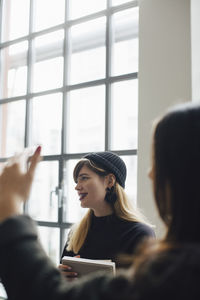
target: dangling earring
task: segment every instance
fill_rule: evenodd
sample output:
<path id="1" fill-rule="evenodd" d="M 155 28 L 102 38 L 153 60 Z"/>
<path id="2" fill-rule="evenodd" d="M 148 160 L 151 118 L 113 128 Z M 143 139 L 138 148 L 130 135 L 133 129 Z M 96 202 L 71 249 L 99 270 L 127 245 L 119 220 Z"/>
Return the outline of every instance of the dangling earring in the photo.
<path id="1" fill-rule="evenodd" d="M 110 204 L 114 204 L 116 202 L 117 198 L 117 196 L 114 190 L 116 188 L 113 186 L 110 188 L 107 187 L 106 190 L 105 201 L 106 201 Z"/>

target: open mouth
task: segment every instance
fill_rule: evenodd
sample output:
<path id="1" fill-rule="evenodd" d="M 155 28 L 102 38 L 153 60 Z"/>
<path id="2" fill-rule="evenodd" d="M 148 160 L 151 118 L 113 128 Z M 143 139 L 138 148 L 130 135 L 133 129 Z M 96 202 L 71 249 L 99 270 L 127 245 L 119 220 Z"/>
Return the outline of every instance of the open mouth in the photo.
<path id="1" fill-rule="evenodd" d="M 89 193 L 83 193 L 79 194 L 80 199 L 79 197 L 79 199 L 80 201 L 84 199 L 87 195 Z"/>

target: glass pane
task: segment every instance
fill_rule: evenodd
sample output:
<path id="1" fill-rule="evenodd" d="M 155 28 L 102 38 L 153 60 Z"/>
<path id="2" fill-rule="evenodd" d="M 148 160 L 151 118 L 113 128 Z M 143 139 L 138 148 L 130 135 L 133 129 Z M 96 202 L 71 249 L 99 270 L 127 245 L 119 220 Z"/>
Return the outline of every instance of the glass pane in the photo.
<path id="1" fill-rule="evenodd" d="M 80 205 L 79 197 L 75 188 L 76 185 L 73 179 L 73 171 L 75 166 L 78 161 L 79 160 L 68 160 L 65 166 L 64 173 L 64 201 L 63 218 L 64 222 L 67 222 L 74 223 L 80 220 L 85 213 L 86 213 L 86 209 L 82 208 Z"/>
<path id="2" fill-rule="evenodd" d="M 15 39 L 28 34 L 29 26 L 29 4 L 30 6 L 29 0 L 20 0 L 20 2 L 15 0 L 4 0 L 3 3 L 3 20 L 2 24 L 3 28 L 2 33 L 2 41 L 6 41 Z"/>
<path id="3" fill-rule="evenodd" d="M 134 72 L 138 72 L 138 8 L 133 8 L 125 11 L 114 14 L 113 19 L 113 30 L 114 36 L 113 40 L 112 55 L 113 62 L 112 69 L 112 74 L 117 75 Z"/>
<path id="4" fill-rule="evenodd" d="M 73 26 L 71 29 L 71 45 L 70 68 L 70 83 L 73 84 L 81 82 L 99 79 L 105 77 L 105 40 L 106 18 L 104 17 L 98 19 L 77 25 Z"/>
<path id="5" fill-rule="evenodd" d="M 46 0 L 35 0 L 36 4 L 35 15 L 35 27 L 36 31 L 42 30 L 46 28 L 51 27 L 64 22 L 65 10 L 65 0 L 50 0 L 52 1 Z"/>
<path id="6" fill-rule="evenodd" d="M 121 157 L 124 161 L 127 167 L 127 176 L 125 184 L 125 191 L 132 203 L 136 205 L 137 201 L 137 156 L 121 156 Z"/>
<path id="7" fill-rule="evenodd" d="M 105 118 L 105 86 L 96 86 L 98 87 L 87 88 L 71 91 L 69 94 L 69 100 L 68 115 L 67 117 L 68 121 L 67 125 L 68 130 L 67 137 L 67 152 L 83 152 L 100 151 L 104 149 Z"/>
<path id="8" fill-rule="evenodd" d="M 53 261 L 56 265 L 57 266 L 58 266 L 60 259 L 60 255 L 59 246 L 60 242 L 59 237 L 59 229 L 50 227 L 38 226 L 39 233 L 39 237 L 42 244 L 47 254 Z"/>
<path id="9" fill-rule="evenodd" d="M 57 154 L 61 152 L 61 141 L 62 107 L 62 94 L 52 94 L 54 95 L 49 95 L 38 97 L 32 99 L 32 116 L 30 124 L 30 145 L 36 145 L 38 144 L 42 145 L 42 154 L 44 155 Z"/>
<path id="10" fill-rule="evenodd" d="M 36 174 L 34 180 L 31 193 L 30 198 L 28 202 L 28 209 L 29 213 L 34 219 L 42 221 L 58 221 L 58 199 L 56 189 L 58 185 L 58 162 L 53 161 L 47 162 L 48 161 L 43 161 L 39 163 L 39 164 L 36 170 Z"/>
<path id="11" fill-rule="evenodd" d="M 129 2 L 131 2 L 131 0 L 112 0 L 112 6 L 115 6 L 123 4 Z"/>
<path id="12" fill-rule="evenodd" d="M 40 58 L 48 55 L 48 57 L 52 55 L 53 57 L 53 54 L 55 51 L 60 53 L 61 55 L 63 51 L 63 46 L 64 32 L 63 30 L 59 30 L 48 34 L 42 35 L 36 38 L 35 39 L 35 45 L 34 43 L 36 50 L 36 59 L 37 61 L 41 59 Z"/>
<path id="13" fill-rule="evenodd" d="M 68 233 L 69 235 L 70 227 L 69 229 L 65 229 L 61 232 L 63 232 L 62 235 L 62 242 L 63 240 L 62 245 L 61 251 L 63 251 L 65 245 L 68 238 Z"/>
<path id="14" fill-rule="evenodd" d="M 106 0 L 83 0 L 70 0 L 70 18 L 73 19 L 81 17 L 87 15 L 97 12 L 106 8 Z"/>
<path id="15" fill-rule="evenodd" d="M 64 31 L 60 30 L 55 32 L 37 37 L 34 42 L 35 50 L 35 54 L 34 77 L 33 81 L 34 91 L 38 91 L 56 88 L 61 87 L 63 78 L 63 49 Z"/>
<path id="16" fill-rule="evenodd" d="M 26 101 L 22 100 L 20 101 L 3 104 L 0 105 L 0 142 L 1 140 L 0 147 L 0 157 L 6 157 L 14 155 L 17 152 L 21 152 L 24 148 L 24 144 L 25 122 L 25 102 Z"/>
<path id="17" fill-rule="evenodd" d="M 133 149 L 137 149 L 138 110 L 138 80 L 129 80 L 124 82 L 114 83 L 112 86 L 111 114 L 111 150 Z"/>
<path id="18" fill-rule="evenodd" d="M 1 78 L 2 82 L 1 89 L 1 98 L 13 97 L 23 95 L 26 93 L 27 83 L 27 56 L 28 42 L 21 42 L 6 48 L 1 51 Z"/>
<path id="19" fill-rule="evenodd" d="M 34 64 L 33 81 L 33 91 L 36 92 L 57 88 L 61 87 L 63 83 L 63 57 L 58 57 L 50 59 L 38 61 Z"/>

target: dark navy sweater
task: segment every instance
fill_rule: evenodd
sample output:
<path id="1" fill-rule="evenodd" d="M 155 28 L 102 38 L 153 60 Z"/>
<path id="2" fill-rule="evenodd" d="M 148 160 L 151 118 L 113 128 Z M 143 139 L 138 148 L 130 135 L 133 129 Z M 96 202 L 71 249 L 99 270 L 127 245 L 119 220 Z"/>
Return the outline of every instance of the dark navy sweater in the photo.
<path id="1" fill-rule="evenodd" d="M 142 223 L 138 222 L 133 222 L 124 220 L 120 218 L 113 214 L 108 216 L 100 217 L 92 216 L 92 220 L 90 228 L 84 244 L 80 250 L 77 254 L 71 251 L 66 250 L 67 242 L 63 251 L 62 256 L 72 256 L 79 255 L 83 258 L 96 259 L 110 259 L 116 261 L 118 254 L 129 254 L 133 253 L 135 249 L 142 240 L 147 237 L 155 237 L 154 231 L 148 226 Z"/>

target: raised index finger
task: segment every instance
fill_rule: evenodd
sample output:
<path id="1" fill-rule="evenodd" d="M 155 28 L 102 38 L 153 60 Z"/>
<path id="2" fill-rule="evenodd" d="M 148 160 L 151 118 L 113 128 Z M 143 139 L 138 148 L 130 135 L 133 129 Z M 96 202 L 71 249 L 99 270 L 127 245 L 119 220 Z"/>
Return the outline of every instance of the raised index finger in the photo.
<path id="1" fill-rule="evenodd" d="M 32 177 L 34 174 L 37 164 L 41 159 L 40 152 L 41 154 L 41 146 L 38 146 L 30 160 L 30 164 L 29 169 L 27 173 L 28 175 Z"/>

